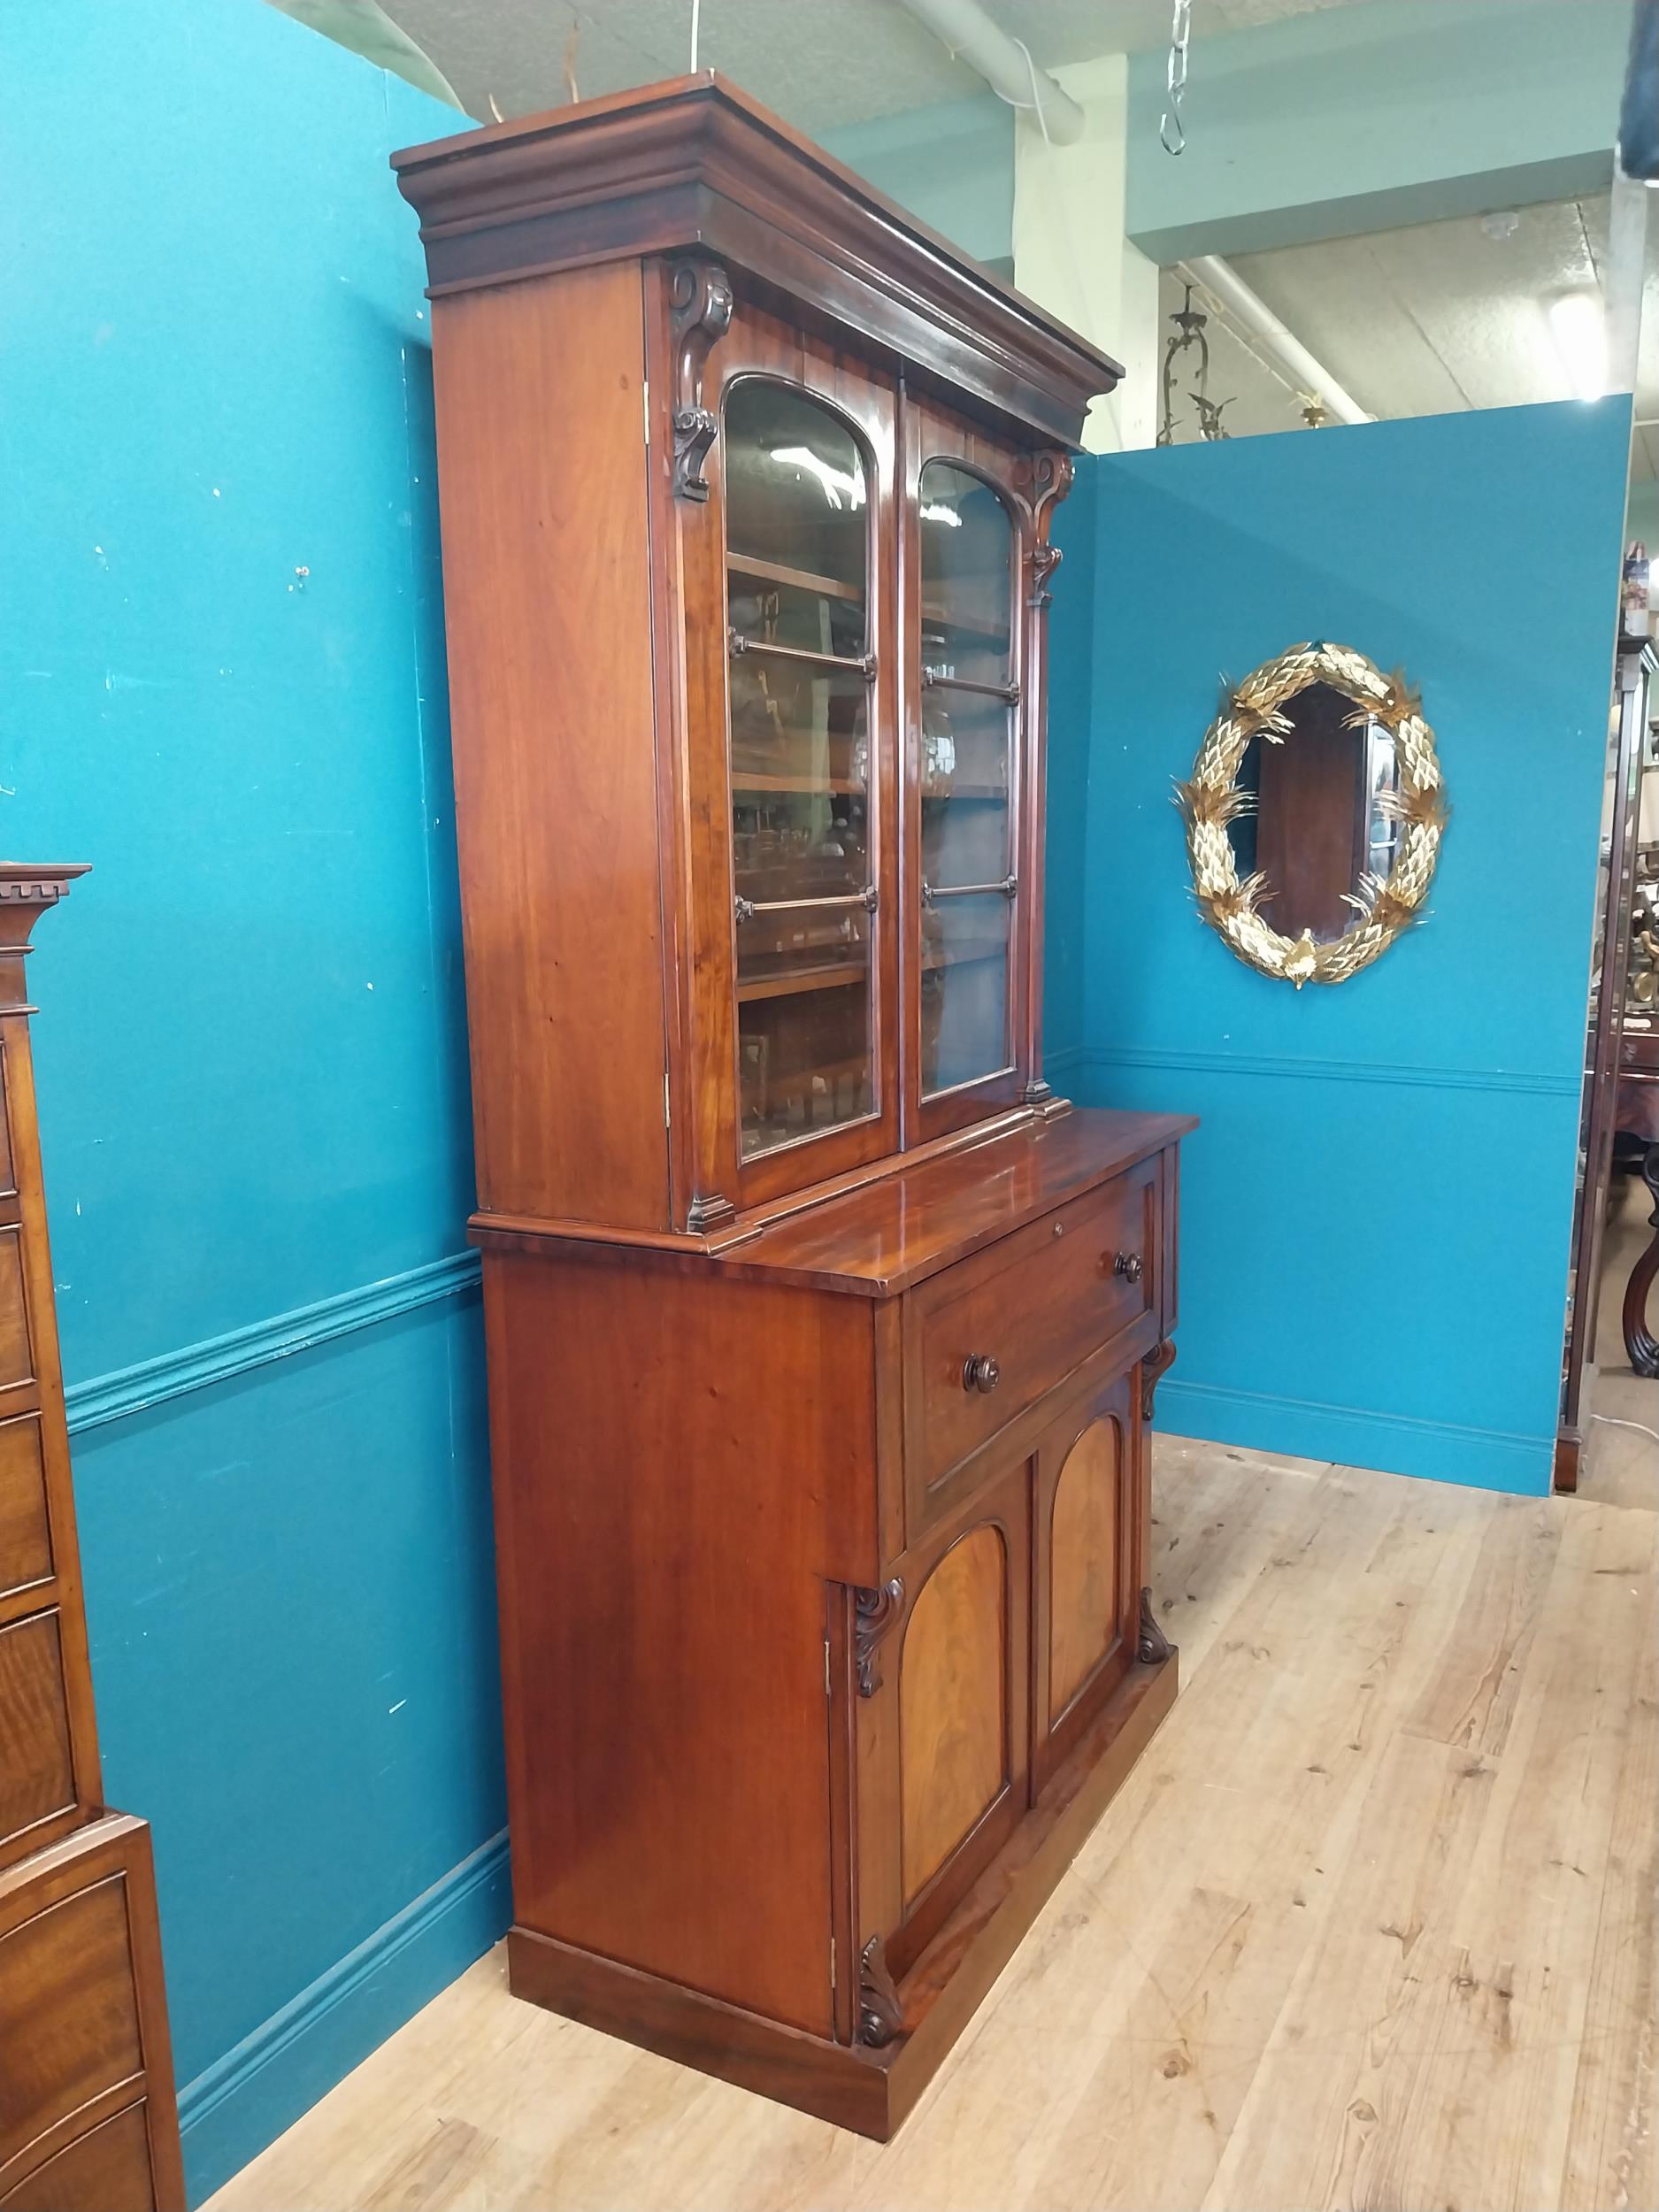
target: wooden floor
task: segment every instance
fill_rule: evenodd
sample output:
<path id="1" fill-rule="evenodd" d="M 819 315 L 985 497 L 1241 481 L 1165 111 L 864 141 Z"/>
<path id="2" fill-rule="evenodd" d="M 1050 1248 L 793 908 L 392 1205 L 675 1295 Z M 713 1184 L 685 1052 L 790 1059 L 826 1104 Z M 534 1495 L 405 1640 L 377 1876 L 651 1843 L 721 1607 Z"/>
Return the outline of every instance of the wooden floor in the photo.
<path id="1" fill-rule="evenodd" d="M 1182 1655 L 1183 1692 L 1172 1715 L 895 2143 L 876 2147 L 511 2001 L 495 1955 L 445 1993 L 213 2200 L 214 2212 L 522 2208 L 732 2212 L 808 2208 L 1010 2212 L 1012 2208 L 1230 2208 L 1235 2212 L 1383 2207 L 1414 2212 L 1652 2208 L 1659 2195 L 1655 2163 L 1655 1899 L 1659 1758 L 1655 1511 L 1587 1499 L 1527 1501 L 1160 1440 L 1156 1587 Z"/>

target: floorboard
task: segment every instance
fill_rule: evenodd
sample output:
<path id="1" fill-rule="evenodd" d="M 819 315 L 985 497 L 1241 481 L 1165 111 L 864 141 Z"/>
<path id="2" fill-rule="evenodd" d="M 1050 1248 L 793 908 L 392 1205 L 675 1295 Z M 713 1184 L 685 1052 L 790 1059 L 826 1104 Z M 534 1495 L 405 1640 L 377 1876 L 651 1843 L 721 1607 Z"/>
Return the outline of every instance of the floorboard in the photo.
<path id="1" fill-rule="evenodd" d="M 1655 1891 L 1659 1854 L 1659 1513 L 1600 1497 L 1527 1501 L 1158 1439 L 1154 1586 L 1183 1661 L 1179 1704 L 895 2143 L 879 2147 L 512 2001 L 498 1952 L 444 1993 L 211 2201 L 214 2212 L 1620 2212 L 1659 2200 L 1655 2160 Z"/>

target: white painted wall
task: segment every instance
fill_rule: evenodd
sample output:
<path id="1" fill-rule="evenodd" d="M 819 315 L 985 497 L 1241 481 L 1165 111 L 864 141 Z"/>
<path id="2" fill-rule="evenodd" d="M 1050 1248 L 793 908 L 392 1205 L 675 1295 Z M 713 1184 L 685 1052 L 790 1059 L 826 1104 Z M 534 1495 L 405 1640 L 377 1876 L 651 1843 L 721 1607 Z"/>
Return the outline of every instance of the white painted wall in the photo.
<path id="1" fill-rule="evenodd" d="M 1128 62 L 1121 54 L 1052 72 L 1088 117 L 1083 138 L 1067 148 L 1047 143 L 1033 116 L 1020 113 L 1016 132 L 1013 235 L 1015 281 L 1019 289 L 1128 367 L 1122 385 L 1092 409 L 1083 438 L 1089 451 L 1113 451 L 1150 446 L 1155 439 L 1158 316 L 1158 270 L 1125 236 Z"/>

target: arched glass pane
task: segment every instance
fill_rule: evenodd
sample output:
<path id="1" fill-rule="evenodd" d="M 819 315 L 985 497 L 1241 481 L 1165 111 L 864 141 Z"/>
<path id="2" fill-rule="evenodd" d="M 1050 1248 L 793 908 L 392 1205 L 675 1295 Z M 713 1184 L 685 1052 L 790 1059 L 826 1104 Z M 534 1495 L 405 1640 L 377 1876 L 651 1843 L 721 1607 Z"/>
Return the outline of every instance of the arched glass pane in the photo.
<path id="1" fill-rule="evenodd" d="M 730 768 L 737 926 L 741 1148 L 745 1158 L 866 1116 L 873 1110 L 873 944 L 870 723 L 868 481 L 864 454 L 847 424 L 803 391 L 753 378 L 738 382 L 726 397 L 724 444 L 728 578 Z"/>
<path id="2" fill-rule="evenodd" d="M 1016 708 L 1011 697 L 1015 537 L 1007 508 L 984 480 L 948 460 L 930 460 L 921 470 L 919 508 L 922 598 L 921 844 L 925 903 L 922 971 L 922 1092 L 925 1096 L 997 1072 L 1010 1064 L 1008 960 L 1012 897 L 1011 795 Z"/>

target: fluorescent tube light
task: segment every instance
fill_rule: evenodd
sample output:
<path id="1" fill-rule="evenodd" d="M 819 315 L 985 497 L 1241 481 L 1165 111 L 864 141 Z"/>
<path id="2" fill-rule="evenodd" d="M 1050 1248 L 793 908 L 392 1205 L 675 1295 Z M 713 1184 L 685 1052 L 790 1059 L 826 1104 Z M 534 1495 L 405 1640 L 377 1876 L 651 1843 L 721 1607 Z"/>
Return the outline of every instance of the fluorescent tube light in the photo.
<path id="1" fill-rule="evenodd" d="M 1551 337 L 1575 396 L 1582 400 L 1600 399 L 1606 392 L 1608 366 L 1606 319 L 1601 302 L 1597 296 L 1583 291 L 1559 296 L 1549 303 L 1548 313 Z"/>

